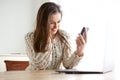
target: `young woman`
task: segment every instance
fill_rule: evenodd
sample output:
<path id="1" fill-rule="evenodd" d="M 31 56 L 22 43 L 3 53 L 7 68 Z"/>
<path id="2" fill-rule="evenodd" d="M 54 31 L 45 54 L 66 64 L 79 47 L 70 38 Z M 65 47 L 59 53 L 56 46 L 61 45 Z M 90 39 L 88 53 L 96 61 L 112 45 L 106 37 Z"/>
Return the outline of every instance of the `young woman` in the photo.
<path id="1" fill-rule="evenodd" d="M 87 39 L 87 34 L 85 29 L 84 35 L 83 37 L 80 33 L 78 36 L 76 40 L 76 51 L 72 52 L 70 43 L 69 38 L 70 38 L 68 34 L 63 30 L 59 29 L 61 20 L 62 18 L 62 11 L 60 10 L 60 6 L 52 2 L 47 2 L 43 4 L 42 4 L 39 10 L 38 9 L 37 20 L 36 27 L 35 31 L 27 33 L 25 37 L 26 45 L 27 54 L 29 58 L 29 65 L 26 70 L 35 70 L 52 69 L 60 69 L 61 62 L 65 68 L 68 69 L 72 68 L 77 65 L 80 60 L 83 56 L 83 50 L 85 46 Z"/>

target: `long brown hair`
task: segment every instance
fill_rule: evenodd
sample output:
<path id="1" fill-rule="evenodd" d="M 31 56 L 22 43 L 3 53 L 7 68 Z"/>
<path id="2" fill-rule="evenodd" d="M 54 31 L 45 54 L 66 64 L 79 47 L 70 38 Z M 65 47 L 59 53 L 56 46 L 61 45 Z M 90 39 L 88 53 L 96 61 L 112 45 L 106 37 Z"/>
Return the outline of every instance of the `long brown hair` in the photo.
<path id="1" fill-rule="evenodd" d="M 48 49 L 48 43 L 49 33 L 50 35 L 49 30 L 50 32 L 48 24 L 48 19 L 51 14 L 54 14 L 58 12 L 61 13 L 61 17 L 62 15 L 62 11 L 60 10 L 60 6 L 52 2 L 47 2 L 42 5 L 41 6 L 39 10 L 38 9 L 37 19 L 36 28 L 34 32 L 34 34 L 33 47 L 35 52 L 46 52 Z M 62 40 L 65 40 L 63 36 L 59 33 L 59 29 L 57 33 L 57 34 L 62 42 L 65 42 Z"/>

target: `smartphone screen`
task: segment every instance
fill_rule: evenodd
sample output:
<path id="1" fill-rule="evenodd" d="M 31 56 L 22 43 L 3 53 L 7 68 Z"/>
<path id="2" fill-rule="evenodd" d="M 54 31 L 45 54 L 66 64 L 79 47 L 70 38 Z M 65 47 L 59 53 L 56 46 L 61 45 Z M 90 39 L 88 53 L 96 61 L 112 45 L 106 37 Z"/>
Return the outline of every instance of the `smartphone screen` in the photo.
<path id="1" fill-rule="evenodd" d="M 85 28 L 88 32 L 89 28 L 87 27 L 83 27 L 81 33 L 82 37 L 84 34 Z"/>
<path id="2" fill-rule="evenodd" d="M 85 27 L 83 27 L 81 33 L 82 37 L 83 36 L 85 29 Z"/>

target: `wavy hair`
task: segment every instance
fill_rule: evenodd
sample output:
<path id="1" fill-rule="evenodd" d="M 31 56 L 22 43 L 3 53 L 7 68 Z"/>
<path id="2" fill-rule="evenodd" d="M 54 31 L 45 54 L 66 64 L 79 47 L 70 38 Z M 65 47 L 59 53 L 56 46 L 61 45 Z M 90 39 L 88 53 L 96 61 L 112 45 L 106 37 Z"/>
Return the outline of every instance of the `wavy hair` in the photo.
<path id="1" fill-rule="evenodd" d="M 50 35 L 49 30 L 50 32 L 48 24 L 48 19 L 51 14 L 54 14 L 58 12 L 61 13 L 61 18 L 62 16 L 62 11 L 60 10 L 60 6 L 52 2 L 47 2 L 42 5 L 41 6 L 38 11 L 37 18 L 36 28 L 34 32 L 34 36 L 33 45 L 34 51 L 38 53 L 39 52 L 46 52 L 48 49 L 48 40 Z M 57 34 L 62 42 L 65 42 L 66 45 L 68 45 L 68 42 L 64 40 L 66 40 L 61 34 L 59 30 L 58 29 Z"/>

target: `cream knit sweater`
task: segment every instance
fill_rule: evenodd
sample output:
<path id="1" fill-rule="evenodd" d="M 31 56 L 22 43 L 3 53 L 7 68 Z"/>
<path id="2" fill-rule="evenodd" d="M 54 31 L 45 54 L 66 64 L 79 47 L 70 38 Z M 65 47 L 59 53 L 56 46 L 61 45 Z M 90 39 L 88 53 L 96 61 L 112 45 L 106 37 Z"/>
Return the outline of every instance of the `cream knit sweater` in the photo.
<path id="1" fill-rule="evenodd" d="M 82 57 L 78 57 L 75 53 L 76 52 L 72 53 L 71 50 L 68 50 L 66 53 L 65 50 L 63 42 L 62 44 L 61 42 L 57 36 L 56 36 L 53 41 L 49 46 L 50 48 L 51 49 L 44 53 L 35 53 L 33 47 L 33 35 L 34 33 L 32 32 L 28 32 L 30 33 L 27 33 L 25 37 L 26 47 L 26 51 L 29 58 L 29 66 L 25 69 L 28 70 L 36 70 L 51 69 L 60 69 L 61 62 L 65 68 L 72 68 L 77 65 L 81 58 Z M 61 32 L 67 41 L 68 39 L 69 41 L 69 37 L 68 35 L 65 31 L 61 30 Z"/>

